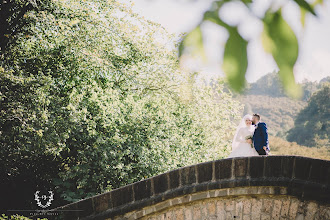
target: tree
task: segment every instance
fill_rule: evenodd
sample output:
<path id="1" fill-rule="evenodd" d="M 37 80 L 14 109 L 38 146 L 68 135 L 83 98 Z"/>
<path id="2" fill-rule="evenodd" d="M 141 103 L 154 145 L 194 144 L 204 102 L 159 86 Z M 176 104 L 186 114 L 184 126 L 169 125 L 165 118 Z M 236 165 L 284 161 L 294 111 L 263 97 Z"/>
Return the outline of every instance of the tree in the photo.
<path id="1" fill-rule="evenodd" d="M 37 208 L 30 198 L 37 189 L 53 189 L 58 197 L 53 205 L 58 206 L 103 192 L 179 167 L 226 156 L 226 151 L 234 126 L 231 121 L 239 116 L 241 105 L 232 99 L 231 95 L 223 92 L 221 86 L 213 88 L 205 85 L 199 85 L 184 72 L 179 69 L 176 51 L 170 49 L 161 38 L 174 42 L 172 38 L 163 28 L 132 13 L 130 7 L 114 0 L 108 1 L 77 0 L 37 1 L 35 5 L 17 0 L 8 2 L 15 9 L 6 14 L 7 30 L 10 34 L 5 36 L 9 40 L 3 46 L 0 57 L 0 143 L 1 193 L 2 197 L 1 206 L 7 208 Z M 11 25 L 11 21 L 16 19 L 19 13 L 20 30 Z M 213 103 L 216 95 L 218 102 Z M 28 10 L 24 9 L 27 4 Z"/>
<path id="2" fill-rule="evenodd" d="M 213 2 L 211 9 L 205 12 L 201 21 L 196 27 L 183 38 L 179 47 L 179 57 L 186 51 L 196 53 L 203 56 L 204 52 L 203 47 L 203 35 L 201 27 L 205 22 L 211 22 L 222 27 L 228 32 L 229 36 L 225 46 L 223 61 L 222 67 L 227 77 L 229 83 L 235 91 L 242 92 L 246 83 L 245 76 L 248 62 L 247 55 L 247 46 L 249 42 L 241 36 L 238 30 L 238 26 L 232 26 L 223 21 L 219 15 L 223 6 L 235 2 L 239 2 L 246 7 L 253 14 L 252 8 L 254 3 L 253 1 L 247 0 L 233 1 L 235 0 L 217 0 Z M 277 8 L 272 4 L 261 18 L 255 15 L 256 18 L 263 22 L 264 28 L 262 35 L 262 41 L 265 51 L 271 54 L 278 66 L 280 78 L 285 90 L 289 95 L 297 97 L 301 95 L 301 89 L 295 83 L 293 72 L 293 68 L 298 56 L 298 41 L 293 31 L 287 22 L 282 18 L 281 7 Z M 315 15 L 314 6 L 323 2 L 322 0 L 315 0 L 312 5 L 304 0 L 294 0 L 300 7 L 301 11 L 302 23 L 304 23 L 306 12 Z"/>
<path id="3" fill-rule="evenodd" d="M 330 145 L 328 136 L 330 132 L 330 128 L 329 123 L 330 116 L 329 112 L 330 106 L 328 99 L 330 94 L 330 84 L 324 84 L 323 88 L 313 95 L 310 99 L 307 106 L 299 113 L 295 121 L 295 127 L 291 129 L 288 133 L 287 139 L 290 141 L 294 141 L 299 144 L 312 147 L 313 146 L 324 146 L 329 147 Z"/>

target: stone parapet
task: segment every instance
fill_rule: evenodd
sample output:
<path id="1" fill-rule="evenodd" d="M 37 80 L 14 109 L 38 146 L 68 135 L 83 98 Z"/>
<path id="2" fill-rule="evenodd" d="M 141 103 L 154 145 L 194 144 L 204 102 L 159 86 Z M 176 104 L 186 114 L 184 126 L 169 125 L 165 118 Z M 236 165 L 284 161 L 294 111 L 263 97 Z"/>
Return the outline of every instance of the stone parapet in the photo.
<path id="1" fill-rule="evenodd" d="M 257 202 L 269 203 L 268 198 L 276 197 L 275 201 L 271 199 L 272 207 L 272 213 L 281 205 L 281 211 L 286 197 L 291 201 L 310 201 L 305 204 L 315 204 L 319 207 L 328 207 L 330 199 L 330 161 L 292 156 L 258 156 L 256 157 L 232 158 L 202 163 L 178 169 L 116 189 L 106 193 L 82 200 L 53 210 L 61 213 L 61 218 L 68 219 L 103 219 L 122 218 L 141 218 L 150 215 L 156 215 L 156 213 L 174 206 L 188 205 L 201 200 L 215 200 L 205 207 L 213 207 L 213 204 L 219 204 L 218 199 L 229 200 L 233 197 L 243 198 L 242 203 L 235 199 L 235 207 L 240 207 L 244 202 L 244 198 L 250 201 L 254 195 Z M 76 212 L 64 210 L 82 210 Z M 193 207 L 190 213 L 194 213 Z M 183 210 L 178 213 L 187 212 Z"/>

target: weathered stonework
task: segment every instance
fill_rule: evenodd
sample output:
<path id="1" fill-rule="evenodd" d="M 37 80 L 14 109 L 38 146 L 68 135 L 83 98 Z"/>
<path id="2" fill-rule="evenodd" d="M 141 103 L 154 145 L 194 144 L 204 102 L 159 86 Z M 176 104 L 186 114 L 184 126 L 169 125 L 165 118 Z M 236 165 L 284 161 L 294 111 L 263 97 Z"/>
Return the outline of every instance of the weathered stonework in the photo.
<path id="1" fill-rule="evenodd" d="M 142 217 L 143 220 L 180 219 L 184 220 L 199 219 L 237 219 L 241 220 L 246 219 L 261 219 L 263 220 L 270 219 L 330 219 L 330 208 L 326 206 L 320 205 L 312 201 L 301 201 L 295 197 L 287 196 L 263 196 L 255 198 L 248 196 L 239 196 L 241 197 L 225 198 L 220 197 L 201 200 L 186 204 L 172 207 L 162 211 L 157 212 L 153 214 Z M 129 214 L 124 217 L 118 217 L 114 219 L 135 219 L 134 217 L 130 218 Z"/>
<path id="2" fill-rule="evenodd" d="M 137 211 L 130 212 L 120 216 L 116 216 L 114 220 L 135 219 L 155 220 L 166 219 L 251 219 L 326 219 L 330 219 L 330 206 L 326 205 L 320 205 L 315 201 L 304 201 L 292 196 L 287 196 L 285 188 L 279 189 L 282 194 L 274 195 L 275 189 L 272 187 L 244 187 L 246 188 L 225 189 L 219 190 L 207 191 L 191 194 L 187 200 L 183 196 L 167 200 L 156 205 L 149 206 Z"/>
<path id="3" fill-rule="evenodd" d="M 208 162 L 178 169 L 138 182 L 134 183 L 118 189 L 52 210 L 61 214 L 57 218 L 70 220 L 79 219 L 211 219 L 330 219 L 329 203 L 330 199 L 330 161 L 291 156 L 259 156 L 257 157 L 234 158 Z"/>

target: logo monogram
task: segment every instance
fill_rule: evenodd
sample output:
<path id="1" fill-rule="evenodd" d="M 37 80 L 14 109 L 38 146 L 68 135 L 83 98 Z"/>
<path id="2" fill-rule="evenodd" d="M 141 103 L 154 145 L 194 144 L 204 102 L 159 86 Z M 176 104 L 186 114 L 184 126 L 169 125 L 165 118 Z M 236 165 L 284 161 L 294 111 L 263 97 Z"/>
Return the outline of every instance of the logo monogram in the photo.
<path id="1" fill-rule="evenodd" d="M 45 195 L 39 196 L 40 191 L 36 191 L 34 195 L 35 195 L 35 199 L 37 203 L 38 206 L 42 208 L 46 208 L 50 206 L 52 201 L 55 199 L 53 199 L 54 193 L 52 191 L 48 191 L 50 195 L 49 196 Z M 48 200 L 45 205 L 42 204 L 40 200 L 40 198 L 44 200 L 45 200 L 49 199 Z"/>

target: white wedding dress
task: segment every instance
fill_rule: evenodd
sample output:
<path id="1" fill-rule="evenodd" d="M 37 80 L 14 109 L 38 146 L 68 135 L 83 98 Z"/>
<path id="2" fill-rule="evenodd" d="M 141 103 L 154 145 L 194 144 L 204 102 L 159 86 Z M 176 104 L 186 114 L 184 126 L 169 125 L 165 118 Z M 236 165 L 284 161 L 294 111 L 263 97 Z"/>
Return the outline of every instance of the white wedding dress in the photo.
<path id="1" fill-rule="evenodd" d="M 246 143 L 246 137 L 254 134 L 254 127 L 252 126 L 245 126 L 240 128 L 239 129 L 234 137 L 232 151 L 228 158 L 239 157 L 259 156 L 259 155 L 253 146 L 252 148 L 251 145 L 248 143 Z"/>

